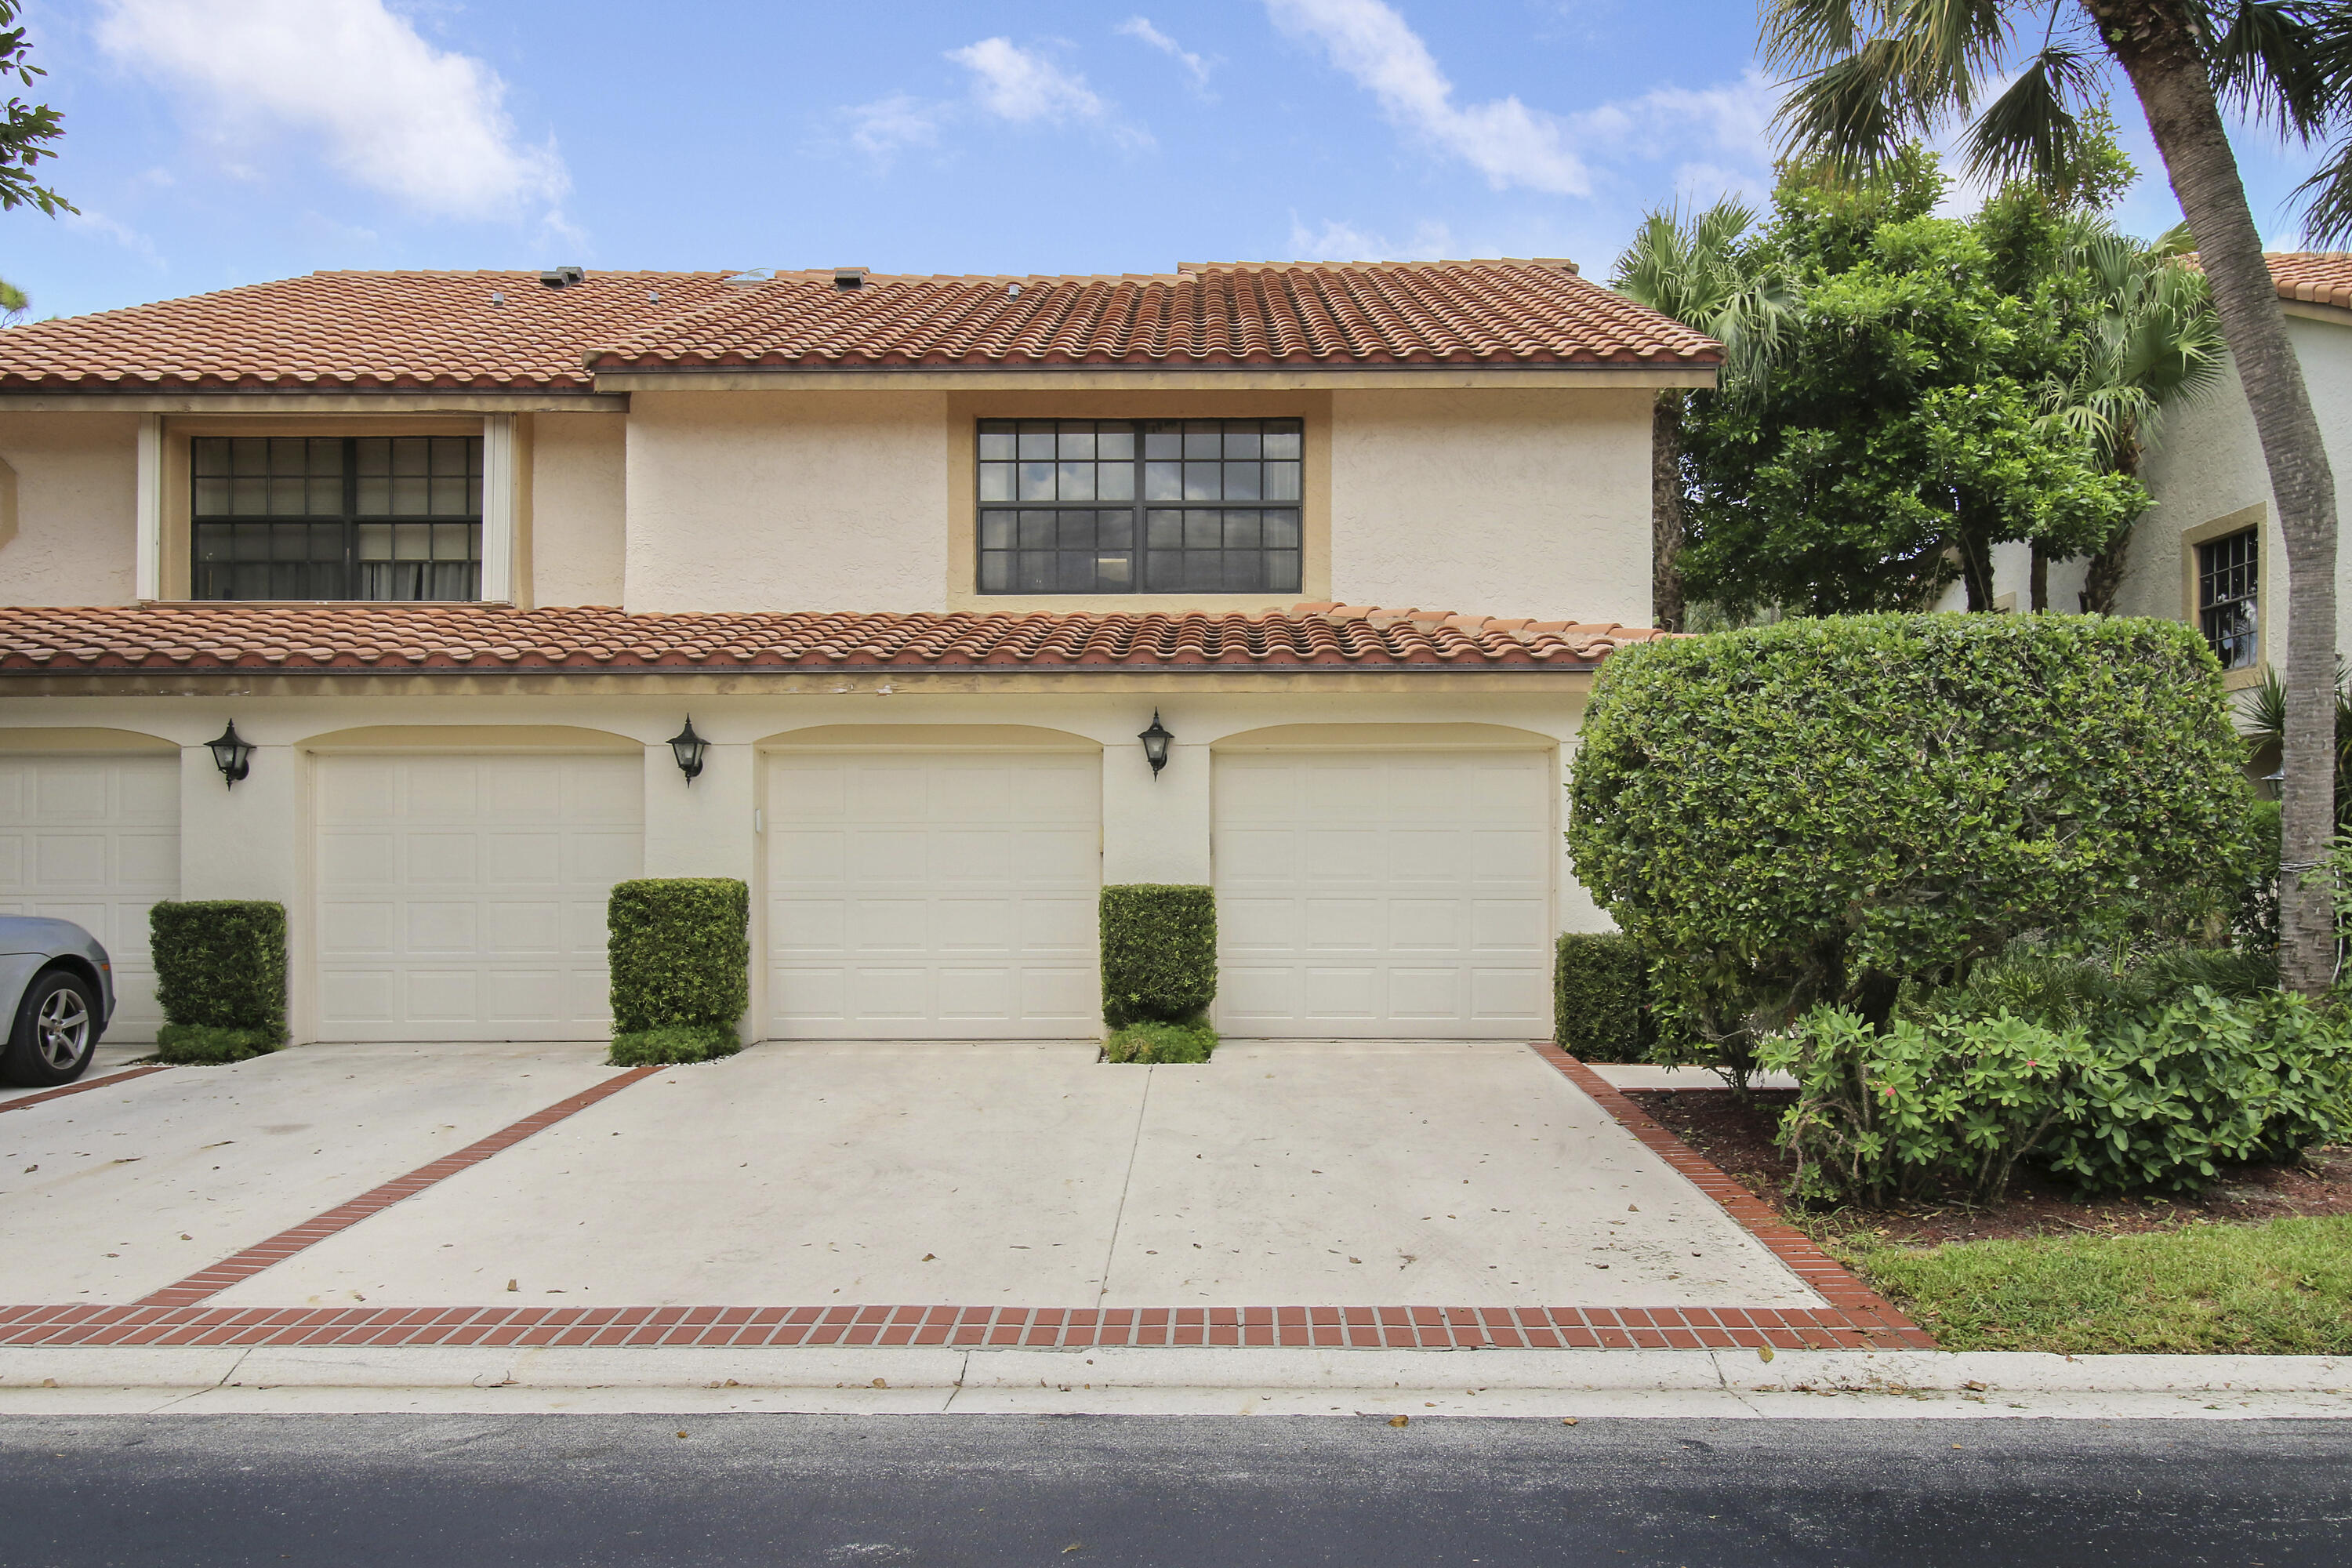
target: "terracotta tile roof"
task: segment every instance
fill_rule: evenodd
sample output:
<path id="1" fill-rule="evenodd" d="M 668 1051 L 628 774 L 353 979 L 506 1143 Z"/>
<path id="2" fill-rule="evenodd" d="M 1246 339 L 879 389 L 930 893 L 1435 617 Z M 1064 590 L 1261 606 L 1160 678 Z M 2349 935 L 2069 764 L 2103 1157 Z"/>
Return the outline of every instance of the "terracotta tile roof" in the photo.
<path id="1" fill-rule="evenodd" d="M 836 289 L 831 272 L 776 274 L 733 285 L 722 272 L 597 272 L 558 290 L 527 272 L 331 272 L 0 331 L 0 393 L 262 390 L 589 392 L 597 368 L 1143 365 L 1716 365 L 1721 355 L 1713 341 L 1580 278 L 1562 261 L 1202 266 L 1164 276 L 1030 278 L 870 277 L 856 290 Z"/>
<path id="2" fill-rule="evenodd" d="M 1172 364 L 1412 365 L 1717 364 L 1721 352 L 1715 341 L 1580 278 L 1565 261 L 1202 265 L 1170 275 L 1049 279 L 874 277 L 854 290 L 836 289 L 829 274 L 787 275 L 600 351 L 591 361 L 599 369 Z"/>
<path id="3" fill-rule="evenodd" d="M 216 605 L 86 608 L 0 607 L 0 673 L 179 670 L 371 671 L 927 669 L 978 667 L 999 670 L 1190 667 L 1376 668 L 1590 668 L 1617 647 L 1664 635 L 1610 623 L 1538 622 L 1310 603 L 1255 613 L 714 613 L 638 615 L 600 606 L 529 610 L 465 605 Z"/>
<path id="4" fill-rule="evenodd" d="M 105 392 L 253 389 L 372 392 L 460 389 L 580 393 L 593 389 L 581 362 L 584 349 L 676 320 L 725 290 L 723 272 L 591 272 L 582 283 L 549 289 L 533 271 L 329 272 L 0 331 L 0 392 L 42 389 Z"/>
<path id="5" fill-rule="evenodd" d="M 2352 309 L 2352 253 L 2339 252 L 2269 253 L 2266 257 L 2280 299 Z"/>

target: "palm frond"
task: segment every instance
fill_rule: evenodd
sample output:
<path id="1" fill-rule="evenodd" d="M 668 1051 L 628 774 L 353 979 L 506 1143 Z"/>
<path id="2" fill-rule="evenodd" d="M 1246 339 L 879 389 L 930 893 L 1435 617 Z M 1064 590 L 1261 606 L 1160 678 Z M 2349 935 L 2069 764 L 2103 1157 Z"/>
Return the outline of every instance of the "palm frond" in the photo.
<path id="1" fill-rule="evenodd" d="M 1807 72 L 1832 59 L 1851 53 L 1865 35 L 1868 22 L 1875 19 L 1879 7 L 1868 0 L 1859 7 L 1853 0 L 1768 0 L 1762 20 L 1761 54 L 1769 67 Z"/>
<path id="2" fill-rule="evenodd" d="M 2348 132 L 2335 143 L 2319 167 L 2296 188 L 2292 198 L 2303 205 L 2305 232 L 2307 242 L 2318 246 L 2336 246 L 2352 238 L 2352 132 Z"/>
<path id="3" fill-rule="evenodd" d="M 1904 0 L 1891 10 L 1888 33 L 1905 45 L 1909 73 L 1917 89 L 1965 109 L 1972 99 L 1977 79 L 1999 72 L 2010 32 L 2006 14 L 2012 0 Z"/>
<path id="4" fill-rule="evenodd" d="M 1967 165 L 1971 176 L 1997 182 L 2023 181 L 2045 190 L 2058 186 L 2079 157 L 2084 128 L 2074 106 L 2093 97 L 2095 86 L 2094 63 L 2077 50 L 2055 44 L 2046 47 L 1974 123 L 1968 135 Z"/>
<path id="5" fill-rule="evenodd" d="M 2342 20 L 2328 14 L 2342 8 L 2308 0 L 2222 0 L 2207 10 L 2207 26 L 2214 28 L 2208 49 L 2217 95 L 2222 105 L 2300 139 L 2309 140 L 2322 132 L 2340 100 L 2331 84 L 2329 26 L 2342 26 Z"/>
<path id="6" fill-rule="evenodd" d="M 1784 155 L 1824 161 L 1846 174 L 1870 173 L 1926 131 L 1941 104 L 1922 102 L 1898 42 L 1875 38 L 1794 84 L 1777 116 Z"/>

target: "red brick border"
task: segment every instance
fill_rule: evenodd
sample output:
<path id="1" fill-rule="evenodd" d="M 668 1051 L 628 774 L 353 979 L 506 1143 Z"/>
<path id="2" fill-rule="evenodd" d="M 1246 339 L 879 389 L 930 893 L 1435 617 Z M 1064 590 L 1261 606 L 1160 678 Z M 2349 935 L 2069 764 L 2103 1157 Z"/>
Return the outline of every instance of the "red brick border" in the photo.
<path id="1" fill-rule="evenodd" d="M 1919 1331 L 1858 1328 L 1844 1313 L 1751 1309 L 1307 1307 L 1067 1309 L 936 1306 L 531 1308 L 457 1307 L 310 1309 L 109 1307 L 82 1305 L 0 1307 L 0 1344 L 63 1346 L 172 1345 L 751 1347 L 849 1346 L 1069 1349 L 1174 1346 L 1601 1350 L 1933 1348 Z"/>
<path id="2" fill-rule="evenodd" d="M 0 1307 L 0 1344 L 59 1346 L 173 1345 L 713 1347 L 902 1346 L 1066 1349 L 1187 1346 L 1449 1350 L 1484 1349 L 1623 1350 L 1935 1348 L 1927 1334 L 1580 1062 L 1548 1043 L 1534 1049 L 1750 1231 L 1830 1303 L 1827 1310 L 1707 1308 L 1490 1308 L 1407 1306 L 1063 1309 L 934 1305 L 799 1307 L 462 1307 L 297 1309 L 202 1307 L 205 1299 L 661 1069 L 641 1068 L 622 1074 L 127 1307 L 84 1304 Z"/>
<path id="3" fill-rule="evenodd" d="M 136 1067 L 0 1102 L 0 1112 L 13 1110 L 168 1070 L 170 1065 L 158 1063 Z"/>
<path id="4" fill-rule="evenodd" d="M 525 1140 L 542 1130 L 662 1069 L 656 1066 L 631 1068 L 519 1121 L 462 1150 L 421 1167 L 149 1295 L 134 1304 L 141 1308 L 189 1307 L 286 1258 Z"/>

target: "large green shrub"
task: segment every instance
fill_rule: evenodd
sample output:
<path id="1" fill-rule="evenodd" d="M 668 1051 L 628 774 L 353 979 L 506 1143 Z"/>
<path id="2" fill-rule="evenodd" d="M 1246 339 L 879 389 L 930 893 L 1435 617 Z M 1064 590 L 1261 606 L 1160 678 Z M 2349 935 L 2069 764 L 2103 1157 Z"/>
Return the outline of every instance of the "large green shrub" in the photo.
<path id="1" fill-rule="evenodd" d="M 1204 886 L 1137 884 L 1104 887 L 1100 895 L 1100 945 L 1104 1021 L 1113 1030 L 1139 1022 L 1186 1023 L 1203 1016 L 1217 992 L 1217 968 L 1215 910 L 1212 889 Z"/>
<path id="2" fill-rule="evenodd" d="M 1557 937 L 1554 976 L 1555 1043 L 1581 1059 L 1593 1062 L 1638 1062 L 1646 1059 L 1649 1043 L 1645 1003 L 1644 961 L 1636 946 L 1622 932 L 1570 932 Z"/>
<path id="3" fill-rule="evenodd" d="M 167 1020 L 158 1032 L 158 1056 L 165 1061 L 194 1065 L 224 1064 L 273 1050 L 286 1043 L 287 922 L 283 905 L 267 900 L 177 900 L 156 903 L 150 910 L 150 948 L 157 976 L 157 998 Z"/>
<path id="4" fill-rule="evenodd" d="M 615 1065 L 704 1060 L 740 1049 L 735 1029 L 749 1003 L 748 886 L 735 879 L 646 879 L 615 883 L 608 903 L 608 952 Z"/>
<path id="5" fill-rule="evenodd" d="M 1579 876 L 1651 961 L 1652 1002 L 1662 1032 L 1695 1038 L 1737 1067 L 1758 1037 L 1817 1005 L 1843 1005 L 1876 1025 L 1888 1018 L 1904 984 L 1957 978 L 2022 931 L 2106 931 L 2179 914 L 2189 891 L 2221 910 L 2236 892 L 2250 794 L 2213 656 L 2192 627 L 2167 622 L 2103 617 L 1892 615 L 1813 619 L 1622 649 L 1605 663 L 1584 718 L 1572 778 L 1569 841 Z"/>

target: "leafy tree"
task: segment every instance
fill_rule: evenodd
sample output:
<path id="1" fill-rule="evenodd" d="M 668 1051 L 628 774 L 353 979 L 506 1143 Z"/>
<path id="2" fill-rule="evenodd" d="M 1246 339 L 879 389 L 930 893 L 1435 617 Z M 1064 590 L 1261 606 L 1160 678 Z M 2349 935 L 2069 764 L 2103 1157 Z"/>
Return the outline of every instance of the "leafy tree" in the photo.
<path id="1" fill-rule="evenodd" d="M 62 135 L 61 116 L 52 107 L 28 104 L 12 93 L 0 111 L 0 212 L 29 205 L 54 217 L 59 211 L 79 211 L 53 190 L 37 183 L 32 171 L 41 160 L 56 155 L 54 144 Z M 46 69 L 29 63 L 30 44 L 21 20 L 18 0 L 0 0 L 0 79 L 14 77 L 18 85 L 29 89 Z"/>
<path id="2" fill-rule="evenodd" d="M 2211 285 L 2214 305 L 2261 438 L 2288 555 L 2289 583 L 2282 970 L 2285 985 L 2315 995 L 2329 985 L 2335 956 L 2329 892 L 2303 875 L 2326 855 L 2334 821 L 2330 696 L 2336 644 L 2336 504 L 2333 475 L 2221 115 L 2226 101 L 2302 139 L 2342 135 L 2331 164 L 2306 186 L 2312 228 L 2321 236 L 2352 235 L 2352 5 L 2314 0 L 2078 0 L 2028 5 L 2018 0 L 1979 0 L 1964 6 L 1897 0 L 1763 0 L 1763 47 L 1769 62 L 1801 73 L 1781 116 L 1790 150 L 1864 173 L 1948 121 L 1967 117 L 1969 167 L 1979 175 L 2045 181 L 2072 163 L 2084 133 L 2084 110 L 2104 103 L 2115 67 L 2137 96 Z"/>
<path id="3" fill-rule="evenodd" d="M 1863 185 L 1822 182 L 1809 166 L 1786 169 L 1766 247 L 1800 282 L 1801 303 L 1780 325 L 1769 383 L 1757 396 L 1705 401 L 1690 433 L 1695 498 L 1685 569 L 1695 587 L 1735 612 L 1769 604 L 1815 614 L 1920 608 L 1956 577 L 1965 583 L 1971 609 L 1991 608 L 1991 546 L 2005 540 L 2032 539 L 2062 556 L 2095 552 L 2146 506 L 2146 492 L 2129 477 L 2105 470 L 2088 439 L 2041 413 L 2036 389 L 2067 367 L 2073 349 L 2053 289 L 2045 283 L 2023 299 L 1995 285 L 1998 258 L 1970 224 L 1928 216 L 1943 186 L 1932 158 L 1916 150 Z"/>
<path id="4" fill-rule="evenodd" d="M 1743 242 L 1757 219 L 1751 208 L 1727 199 L 1685 219 L 1676 208 L 1654 209 L 1645 214 L 1631 246 L 1618 258 L 1611 284 L 1617 291 L 1724 342 L 1727 355 L 1717 391 L 1739 399 L 1759 385 L 1794 296 L 1776 268 L 1757 267 Z M 1671 632 L 1685 630 L 1685 606 L 1678 559 L 1685 534 L 1683 429 L 1693 394 L 1684 388 L 1660 389 L 1654 405 L 1653 479 L 1653 625 Z"/>

